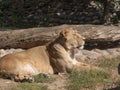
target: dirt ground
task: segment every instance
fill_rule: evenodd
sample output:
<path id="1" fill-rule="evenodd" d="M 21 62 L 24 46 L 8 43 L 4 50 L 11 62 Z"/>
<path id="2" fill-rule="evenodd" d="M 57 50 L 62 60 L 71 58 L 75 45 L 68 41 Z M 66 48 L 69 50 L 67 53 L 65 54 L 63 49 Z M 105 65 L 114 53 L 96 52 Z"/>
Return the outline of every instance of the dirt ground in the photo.
<path id="1" fill-rule="evenodd" d="M 63 75 L 52 75 L 51 77 L 55 79 L 56 80 L 51 83 L 38 83 L 38 84 L 47 86 L 49 88 L 47 89 L 54 90 L 66 90 L 65 87 L 65 86 L 67 82 L 67 77 Z M 0 78 L 0 90 L 10 90 L 10 88 L 20 83 L 16 82 L 15 82 L 11 80 L 5 79 Z"/>

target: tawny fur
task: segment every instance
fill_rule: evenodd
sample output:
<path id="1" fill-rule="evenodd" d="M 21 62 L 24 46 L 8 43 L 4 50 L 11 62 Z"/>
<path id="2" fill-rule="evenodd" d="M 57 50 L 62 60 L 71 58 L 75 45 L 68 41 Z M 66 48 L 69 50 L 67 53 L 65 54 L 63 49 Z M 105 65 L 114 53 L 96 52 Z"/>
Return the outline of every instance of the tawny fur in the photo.
<path id="1" fill-rule="evenodd" d="M 59 36 L 56 39 L 46 46 L 40 46 L 29 49 L 28 50 L 13 54 L 10 54 L 5 56 L 0 59 L 0 73 L 3 74 L 7 75 L 13 78 L 15 79 L 13 80 L 22 80 L 26 77 L 30 77 L 34 75 L 36 75 L 42 73 L 46 73 L 50 74 L 59 73 L 71 72 L 71 70 L 75 68 L 76 69 L 89 68 L 92 66 L 85 64 L 83 64 L 77 61 L 74 57 L 74 50 L 75 48 L 79 48 L 83 47 L 84 43 L 84 38 L 74 30 L 70 30 L 66 29 L 62 31 L 61 32 Z"/>

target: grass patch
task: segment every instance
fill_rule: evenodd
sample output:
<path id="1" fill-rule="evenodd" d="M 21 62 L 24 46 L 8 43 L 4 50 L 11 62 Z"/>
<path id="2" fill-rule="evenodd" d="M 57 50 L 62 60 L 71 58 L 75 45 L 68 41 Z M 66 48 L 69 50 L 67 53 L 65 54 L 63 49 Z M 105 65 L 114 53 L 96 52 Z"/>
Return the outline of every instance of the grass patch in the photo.
<path id="1" fill-rule="evenodd" d="M 36 75 L 35 77 L 34 75 L 34 81 L 38 83 L 40 82 L 41 83 L 50 83 L 54 81 L 54 79 L 50 77 L 44 77 L 40 75 Z"/>
<path id="2" fill-rule="evenodd" d="M 48 90 L 47 87 L 48 86 L 43 86 L 39 85 L 36 83 L 21 83 L 11 88 L 10 90 Z"/>
<path id="3" fill-rule="evenodd" d="M 120 56 L 117 56 L 119 57 L 115 57 L 110 59 L 105 59 L 98 61 L 99 64 L 98 65 L 99 67 L 106 68 L 113 69 L 117 67 L 118 67 L 118 65 L 120 62 Z"/>
<path id="4" fill-rule="evenodd" d="M 89 71 L 74 71 L 70 74 L 69 78 L 69 82 L 67 86 L 67 89 L 70 90 L 79 90 L 85 88 L 89 88 L 91 90 L 95 90 L 95 86 L 97 85 L 101 85 L 102 84 L 103 85 L 107 83 L 108 83 L 112 82 L 109 80 L 107 80 L 111 77 L 109 73 L 103 71 L 91 70 Z"/>

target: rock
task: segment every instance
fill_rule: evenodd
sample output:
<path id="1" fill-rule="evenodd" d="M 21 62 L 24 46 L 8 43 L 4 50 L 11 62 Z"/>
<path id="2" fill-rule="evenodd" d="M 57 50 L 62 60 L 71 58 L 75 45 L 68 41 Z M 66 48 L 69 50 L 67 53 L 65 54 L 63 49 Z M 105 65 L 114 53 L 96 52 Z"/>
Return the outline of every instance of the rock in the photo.
<path id="1" fill-rule="evenodd" d="M 0 57 L 2 57 L 8 54 L 19 52 L 24 51 L 23 49 L 16 49 L 10 48 L 12 49 L 5 49 L 7 50 L 3 49 L 0 49 Z"/>
<path id="2" fill-rule="evenodd" d="M 113 49 L 100 50 L 100 49 L 86 50 L 81 50 L 75 54 L 76 59 L 81 62 L 86 62 L 91 64 L 95 64 L 96 62 L 96 60 L 100 59 L 98 60 L 107 59 L 113 58 L 119 56 L 120 56 L 120 48 L 111 48 Z"/>

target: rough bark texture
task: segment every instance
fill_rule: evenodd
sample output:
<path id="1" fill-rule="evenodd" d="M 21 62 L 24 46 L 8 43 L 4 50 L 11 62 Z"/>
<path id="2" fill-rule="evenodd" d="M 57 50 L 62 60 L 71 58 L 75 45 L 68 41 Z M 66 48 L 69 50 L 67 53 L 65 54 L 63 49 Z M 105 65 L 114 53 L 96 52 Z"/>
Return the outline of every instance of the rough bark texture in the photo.
<path id="1" fill-rule="evenodd" d="M 104 24 L 110 24 L 110 16 L 109 13 L 110 15 L 109 5 L 110 7 L 109 3 L 110 5 L 110 0 L 104 0 L 104 17 L 103 21 L 104 19 Z"/>
<path id="2" fill-rule="evenodd" d="M 65 28 L 72 28 L 78 30 L 78 32 L 86 38 L 85 40 L 86 42 L 85 48 L 89 49 L 96 48 L 107 48 L 119 46 L 120 42 L 120 27 L 114 26 L 106 26 L 98 25 L 100 26 L 92 25 L 63 25 L 61 26 L 50 27 L 42 28 L 43 27 L 39 28 L 22 29 L 18 30 L 8 30 L 0 31 L 0 48 L 29 48 L 40 45 L 43 45 L 54 39 L 59 33 L 59 32 Z"/>

